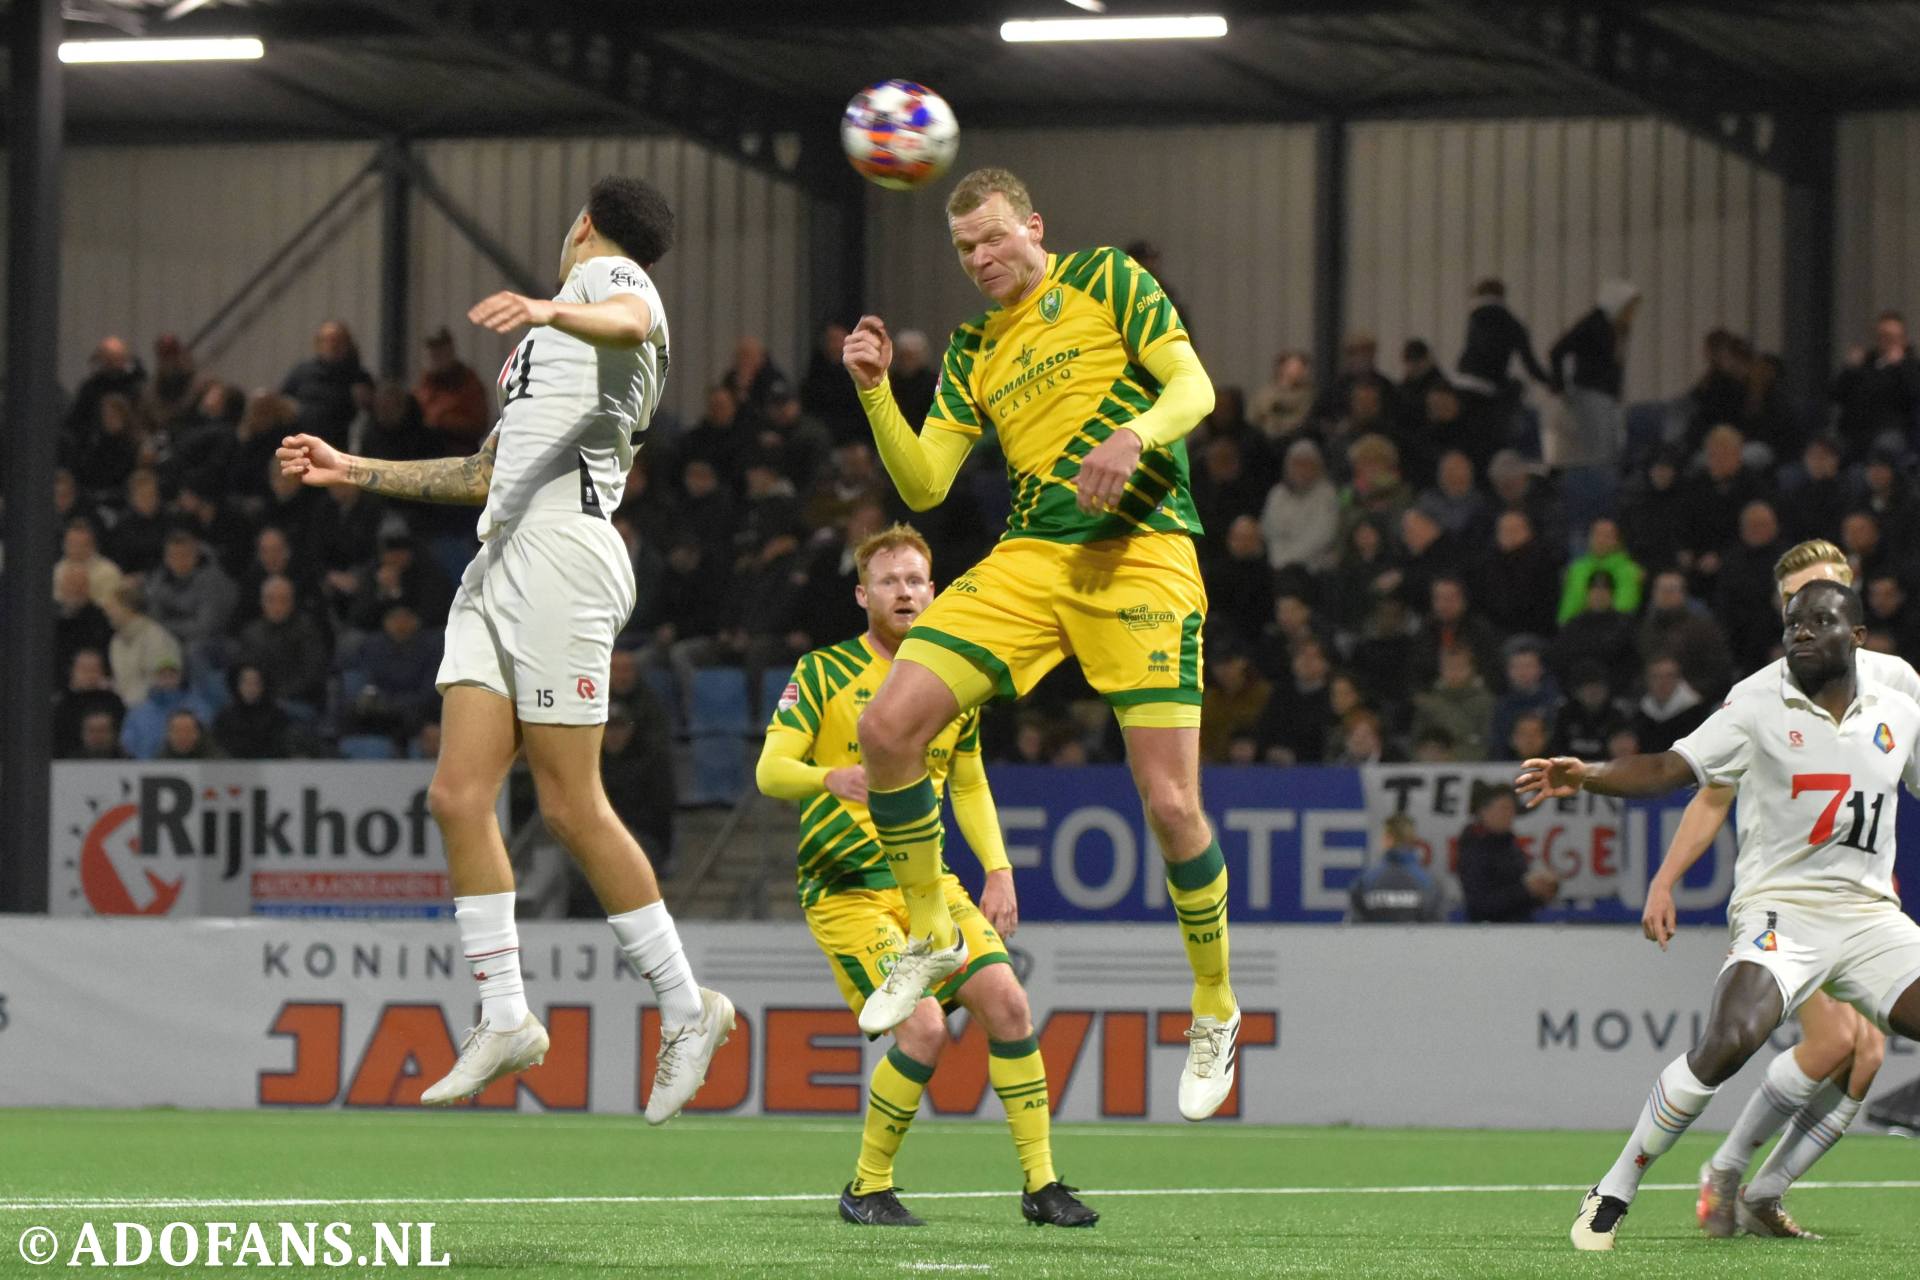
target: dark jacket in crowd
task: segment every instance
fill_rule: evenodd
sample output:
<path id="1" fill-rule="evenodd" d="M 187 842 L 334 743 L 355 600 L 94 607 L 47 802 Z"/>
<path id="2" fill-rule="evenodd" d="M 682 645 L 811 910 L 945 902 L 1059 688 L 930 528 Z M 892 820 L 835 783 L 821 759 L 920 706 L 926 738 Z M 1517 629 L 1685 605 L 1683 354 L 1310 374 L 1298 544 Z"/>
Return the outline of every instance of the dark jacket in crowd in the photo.
<path id="1" fill-rule="evenodd" d="M 1508 308 L 1504 301 L 1496 298 L 1487 298 L 1478 302 L 1469 314 L 1465 344 L 1456 366 L 1459 376 L 1455 381 L 1465 389 L 1483 394 L 1505 395 L 1510 384 L 1509 370 L 1512 359 L 1518 355 L 1530 377 L 1544 384 L 1551 384 L 1553 379 L 1534 354 L 1528 329 Z"/>
<path id="2" fill-rule="evenodd" d="M 1530 921 L 1540 905 L 1523 882 L 1530 865 L 1513 832 L 1495 833 L 1476 822 L 1460 835 L 1458 850 L 1458 872 L 1462 887 L 1466 917 L 1469 922 L 1522 923 Z"/>
<path id="3" fill-rule="evenodd" d="M 1443 893 L 1435 880 L 1420 864 L 1417 849 L 1388 849 L 1380 861 L 1363 872 L 1351 886 L 1349 919 L 1356 923 L 1413 923 L 1436 922 L 1443 918 L 1445 906 Z"/>

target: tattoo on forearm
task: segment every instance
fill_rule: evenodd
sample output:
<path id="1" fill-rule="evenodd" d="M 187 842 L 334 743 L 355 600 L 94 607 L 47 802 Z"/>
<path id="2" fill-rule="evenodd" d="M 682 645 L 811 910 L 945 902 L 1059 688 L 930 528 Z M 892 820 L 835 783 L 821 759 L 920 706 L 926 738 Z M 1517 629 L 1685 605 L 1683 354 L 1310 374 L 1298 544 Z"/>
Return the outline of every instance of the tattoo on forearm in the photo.
<path id="1" fill-rule="evenodd" d="M 498 449 L 498 431 L 491 433 L 479 451 L 468 457 L 405 462 L 358 458 L 348 469 L 349 480 L 356 486 L 377 494 L 419 501 L 463 505 L 485 505 Z"/>

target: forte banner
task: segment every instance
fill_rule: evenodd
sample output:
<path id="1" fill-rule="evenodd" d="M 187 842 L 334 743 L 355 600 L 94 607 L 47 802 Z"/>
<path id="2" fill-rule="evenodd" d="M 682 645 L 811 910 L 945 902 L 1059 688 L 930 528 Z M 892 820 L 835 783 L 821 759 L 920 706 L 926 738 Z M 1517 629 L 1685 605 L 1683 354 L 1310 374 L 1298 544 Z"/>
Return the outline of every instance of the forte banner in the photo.
<path id="1" fill-rule="evenodd" d="M 1329 928 L 1235 925 L 1232 978 L 1243 1012 L 1238 1085 L 1219 1122 L 1621 1128 L 1630 1122 L 1655 1073 L 1699 1036 L 1726 941 L 1723 929 L 1687 928 L 1665 953 L 1620 929 L 1458 926 Z M 407 1108 L 449 1067 L 478 1003 L 451 922 L 311 919 L 80 920 L 10 917 L 0 927 L 0 1107 Z M 1010 949 L 1029 994 L 1056 1115 L 1068 1120 L 1175 1121 L 1190 978 L 1172 925 L 1022 924 Z M 683 936 L 698 979 L 735 1000 L 740 1020 L 691 1110 L 697 1114 L 858 1116 L 867 1074 L 889 1041 L 868 1042 L 835 992 L 827 961 L 800 925 L 684 922 Z M 637 1113 L 648 1091 L 660 1027 L 648 985 L 626 968 L 604 923 L 523 924 L 522 959 L 530 1001 L 553 1037 L 545 1065 L 491 1087 L 473 1104 L 486 1109 Z M 922 1114 L 998 1119 L 982 1029 L 956 1014 Z M 1724 1090 L 1704 1124 L 1725 1127 L 1762 1071 L 1762 1061 Z M 1894 1041 L 1886 1075 L 1890 1087 L 1914 1075 L 1911 1044 Z"/>

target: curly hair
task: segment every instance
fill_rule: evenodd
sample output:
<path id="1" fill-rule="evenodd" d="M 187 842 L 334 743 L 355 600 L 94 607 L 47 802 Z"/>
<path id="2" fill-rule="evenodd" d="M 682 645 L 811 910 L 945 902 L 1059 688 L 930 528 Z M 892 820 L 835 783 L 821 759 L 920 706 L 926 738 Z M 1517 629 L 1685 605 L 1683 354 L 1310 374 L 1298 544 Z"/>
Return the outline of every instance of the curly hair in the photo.
<path id="1" fill-rule="evenodd" d="M 599 179 L 591 190 L 585 211 L 596 229 L 644 268 L 651 268 L 672 248 L 675 228 L 674 214 L 665 197 L 655 188 L 642 179 L 610 175 Z"/>

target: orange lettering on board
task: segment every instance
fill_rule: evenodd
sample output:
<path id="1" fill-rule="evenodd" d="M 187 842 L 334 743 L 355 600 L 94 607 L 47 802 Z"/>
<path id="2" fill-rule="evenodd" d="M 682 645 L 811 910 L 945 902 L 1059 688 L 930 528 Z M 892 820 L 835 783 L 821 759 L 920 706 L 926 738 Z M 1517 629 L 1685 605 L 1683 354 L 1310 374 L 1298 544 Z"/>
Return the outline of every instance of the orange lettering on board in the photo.
<path id="1" fill-rule="evenodd" d="M 270 1028 L 270 1035 L 293 1037 L 292 1070 L 285 1072 L 260 1072 L 257 1093 L 262 1105 L 318 1106 L 332 1103 L 340 1088 L 343 1010 L 339 1002 L 311 1003 L 285 1002 Z"/>
<path id="2" fill-rule="evenodd" d="M 1147 1059 L 1146 1016 L 1144 1012 L 1107 1011 L 1102 1017 L 1102 1080 L 1101 1113 L 1103 1117 L 1144 1117 L 1147 1113 L 1146 1070 Z"/>
<path id="3" fill-rule="evenodd" d="M 584 1006 L 549 1006 L 542 1016 L 551 1041 L 543 1065 L 497 1080 L 474 1099 L 481 1108 L 514 1109 L 517 1105 L 521 1087 L 547 1110 L 586 1110 L 588 1106 L 589 1072 L 591 1049 L 591 1008 Z"/>
<path id="4" fill-rule="evenodd" d="M 442 1009 L 438 1004 L 388 1005 L 382 1012 L 348 1088 L 345 1103 L 349 1106 L 388 1107 L 417 1105 L 425 1088 L 445 1075 L 453 1067 L 457 1055 Z"/>
<path id="5" fill-rule="evenodd" d="M 751 1082 L 752 1025 L 747 1013 L 736 1014 L 736 1025 L 727 1042 L 714 1053 L 704 1085 L 684 1109 L 689 1112 L 721 1112 L 733 1110 L 747 1101 Z M 636 1100 L 637 1109 L 644 1110 L 645 1100 L 652 1087 L 660 1038 L 660 1015 L 657 1007 L 647 1006 L 641 1010 L 639 1091 Z"/>
<path id="6" fill-rule="evenodd" d="M 1238 1041 L 1239 1050 L 1251 1047 L 1271 1047 L 1277 1043 L 1277 1015 L 1271 1012 L 1243 1011 Z M 1160 1045 L 1185 1044 L 1185 1031 L 1191 1026 L 1192 1014 L 1187 1010 L 1162 1010 L 1158 1017 L 1157 1040 Z M 1247 1078 L 1247 1058 L 1236 1051 L 1236 1078 L 1228 1097 L 1216 1114 L 1223 1117 L 1238 1117 L 1242 1088 Z"/>
<path id="7" fill-rule="evenodd" d="M 769 1111 L 859 1113 L 864 1105 L 862 1038 L 855 1016 L 845 1009 L 766 1009 L 764 1108 Z M 852 1077 L 842 1082 L 816 1083 L 817 1076 Z M 840 1040 L 848 1043 L 821 1045 L 823 1039 Z"/>

